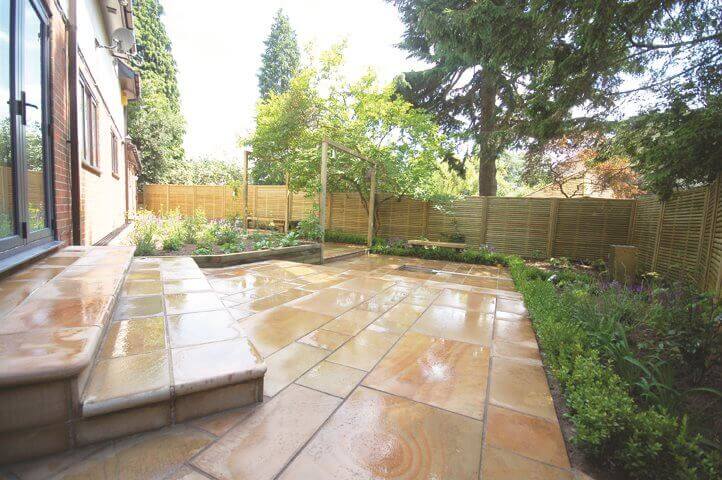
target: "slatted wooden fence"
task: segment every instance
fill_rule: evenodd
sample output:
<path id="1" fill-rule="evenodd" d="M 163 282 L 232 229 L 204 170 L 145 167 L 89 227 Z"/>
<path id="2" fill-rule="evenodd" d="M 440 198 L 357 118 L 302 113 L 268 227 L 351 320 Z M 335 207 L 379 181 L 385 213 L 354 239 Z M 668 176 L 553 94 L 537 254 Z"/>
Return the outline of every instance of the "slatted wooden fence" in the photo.
<path id="1" fill-rule="evenodd" d="M 667 202 L 659 202 L 655 197 L 647 196 L 638 199 L 633 220 L 633 233 L 631 241 L 640 248 L 640 266 L 642 271 L 655 271 L 667 277 L 687 280 L 697 284 L 701 289 L 722 293 L 722 191 L 719 178 L 712 185 L 675 193 Z"/>
<path id="2" fill-rule="evenodd" d="M 529 258 L 566 257 L 592 260 L 606 257 L 612 244 L 636 244 L 640 250 L 640 271 L 656 271 L 666 276 L 694 281 L 702 288 L 720 292 L 722 287 L 722 189 L 719 179 L 711 185 L 677 193 L 665 203 L 652 196 L 644 196 L 635 200 L 477 197 L 468 197 L 446 204 L 437 204 L 379 193 L 377 203 L 377 235 L 387 238 L 428 238 L 432 240 L 445 240 L 461 236 L 469 246 L 489 245 L 499 252 L 516 254 Z M 211 218 L 223 218 L 244 213 L 243 193 L 221 186 L 145 185 L 144 190 L 144 207 L 159 214 L 177 208 L 186 216 L 200 208 Z M 250 186 L 248 197 L 249 216 L 260 221 L 284 222 L 287 214 L 292 222 L 306 217 L 318 201 L 318 194 L 288 193 L 284 186 Z M 329 229 L 365 235 L 368 221 L 366 207 L 357 193 L 330 193 L 327 202 L 327 224 Z"/>

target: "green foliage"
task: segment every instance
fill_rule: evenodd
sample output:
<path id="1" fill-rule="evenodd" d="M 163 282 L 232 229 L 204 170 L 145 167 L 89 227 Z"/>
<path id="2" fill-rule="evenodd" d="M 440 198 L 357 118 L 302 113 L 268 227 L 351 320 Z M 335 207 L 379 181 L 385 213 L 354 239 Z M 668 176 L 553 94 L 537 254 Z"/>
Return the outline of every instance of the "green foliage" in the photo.
<path id="1" fill-rule="evenodd" d="M 135 213 L 133 233 L 131 235 L 131 241 L 136 247 L 135 256 L 144 256 L 153 255 L 156 251 L 156 247 L 157 237 L 160 231 L 159 223 L 155 215 L 148 211 L 140 210 Z"/>
<path id="2" fill-rule="evenodd" d="M 389 244 L 384 242 L 375 244 L 370 248 L 370 253 L 395 256 L 423 258 L 429 260 L 439 260 L 464 263 L 490 265 L 506 265 L 508 256 L 492 252 L 486 249 L 467 249 L 460 252 L 458 250 L 439 247 L 424 247 L 414 246 L 410 247 L 403 244 Z"/>
<path id="3" fill-rule="evenodd" d="M 231 186 L 242 183 L 243 173 L 242 167 L 238 164 L 210 157 L 201 157 L 194 159 L 188 159 L 176 162 L 167 171 L 164 177 L 164 181 L 171 184 L 192 185 L 226 185 Z M 235 195 L 240 196 L 241 192 L 240 189 L 236 189 Z"/>
<path id="4" fill-rule="evenodd" d="M 183 218 L 184 242 L 190 244 L 196 244 L 208 225 L 208 221 L 203 210 L 197 208 L 193 215 Z"/>
<path id="5" fill-rule="evenodd" d="M 314 204 L 312 209 L 307 216 L 298 223 L 296 230 L 299 238 L 312 241 L 319 241 L 321 238 L 321 230 L 318 210 L 318 205 Z M 328 239 L 328 232 L 325 233 Z"/>
<path id="6" fill-rule="evenodd" d="M 323 138 L 329 138 L 361 153 L 377 164 L 377 187 L 379 191 L 419 198 L 428 198 L 438 193 L 440 184 L 434 181 L 440 173 L 438 159 L 444 157 L 448 150 L 448 143 L 429 114 L 411 105 L 395 93 L 393 86 L 380 87 L 373 72 L 352 83 L 346 82 L 338 73 L 343 61 L 341 48 L 323 54 L 320 64 L 310 65 L 300 70 L 292 79 L 287 92 L 272 96 L 258 105 L 256 131 L 244 141 L 252 146 L 254 161 L 254 178 L 269 178 L 289 173 L 292 191 L 319 192 L 319 148 Z M 329 160 L 328 191 L 351 191 L 360 193 L 365 206 L 369 197 L 370 163 L 337 151 Z"/>
<path id="7" fill-rule="evenodd" d="M 217 245 L 233 245 L 238 243 L 241 238 L 241 233 L 234 224 L 226 221 L 219 221 L 221 222 L 216 222 L 212 225 L 211 229 Z"/>
<path id="8" fill-rule="evenodd" d="M 518 289 L 523 295 L 548 365 L 562 386 L 576 434 L 573 441 L 603 463 L 622 469 L 633 478 L 713 479 L 719 475 L 720 459 L 717 450 L 705 448 L 701 437 L 688 431 L 684 398 L 689 393 L 716 396 L 720 393 L 708 388 L 685 389 L 678 381 L 695 382 L 695 365 L 702 356 L 708 362 L 720 358 L 722 346 L 716 310 L 710 298 L 669 289 L 629 290 L 615 284 L 604 284 L 585 274 L 565 273 L 569 268 L 561 262 L 558 271 L 548 272 L 526 266 L 521 259 L 511 256 L 509 263 L 512 276 Z M 667 331 L 670 325 L 686 331 L 681 342 L 675 331 Z M 716 347 L 702 347 L 703 354 L 695 349 L 706 343 L 707 336 Z M 693 360 L 682 360 L 691 352 L 697 352 Z M 696 318 L 680 318 L 680 311 Z M 712 402 L 712 412 L 720 402 Z"/>
<path id="9" fill-rule="evenodd" d="M 367 241 L 367 237 L 365 235 L 349 233 L 340 231 L 332 230 L 327 230 L 325 233 L 325 241 L 330 242 L 351 244 L 362 245 L 366 245 Z"/>
<path id="10" fill-rule="evenodd" d="M 171 252 L 180 250 L 185 243 L 188 233 L 185 222 L 178 209 L 166 213 L 161 220 L 161 235 L 162 249 L 165 251 L 171 251 Z"/>
<path id="11" fill-rule="evenodd" d="M 283 10 L 279 9 L 276 13 L 270 34 L 264 42 L 265 50 L 262 56 L 261 65 L 258 75 L 259 92 L 262 99 L 267 99 L 270 95 L 283 93 L 288 90 L 291 79 L 299 68 L 300 56 L 295 33 L 289 22 L 288 16 L 284 14 Z"/>
<path id="12" fill-rule="evenodd" d="M 398 7 L 406 29 L 402 46 L 414 57 L 432 66 L 426 70 L 407 73 L 398 89 L 416 105 L 428 108 L 449 133 L 474 144 L 473 155 L 480 159 L 479 194 L 494 194 L 496 190 L 494 162 L 506 147 L 529 143 L 534 151 L 552 140 L 585 131 L 601 129 L 615 109 L 639 100 L 640 90 L 655 99 L 667 97 L 672 92 L 690 106 L 705 103 L 709 97 L 720 93 L 721 80 L 720 55 L 722 15 L 719 0 L 684 1 L 676 0 L 661 2 L 654 0 L 599 2 L 576 0 L 564 2 L 511 2 L 436 0 L 387 0 Z M 662 125 L 650 135 L 641 132 L 661 155 L 649 153 L 657 163 L 642 171 L 652 174 L 650 185 L 692 181 L 698 168 L 686 172 L 684 165 L 692 166 L 690 152 L 703 150 L 714 153 L 717 149 L 706 142 L 714 130 L 710 129 L 697 140 L 687 136 L 694 148 L 683 147 L 682 157 L 662 158 L 667 134 L 675 131 Z M 631 76 L 636 88 L 621 92 L 620 85 Z M 463 171 L 465 161 L 450 157 L 449 164 Z M 662 165 L 665 161 L 675 165 L 668 175 Z"/>
<path id="13" fill-rule="evenodd" d="M 679 98 L 673 99 L 668 107 L 654 109 L 641 115 L 620 123 L 615 128 L 616 135 L 608 142 L 603 153 L 605 158 L 615 155 L 626 155 L 631 158 L 633 167 L 642 174 L 644 188 L 659 195 L 667 200 L 675 189 L 710 183 L 722 172 L 722 161 L 720 157 L 720 148 L 722 148 L 722 96 L 716 95 L 704 100 L 703 105 L 692 108 Z"/>
<path id="14" fill-rule="evenodd" d="M 128 105 L 128 132 L 141 154 L 143 167 L 139 179 L 141 183 L 166 183 L 170 172 L 180 163 L 184 156 L 184 152 L 182 144 L 185 131 L 185 122 L 181 112 L 176 65 L 171 52 L 171 43 L 161 19 L 163 10 L 159 0 L 137 0 L 133 2 L 134 23 L 138 53 L 132 59 L 133 68 L 139 72 L 142 79 L 142 97 Z"/>

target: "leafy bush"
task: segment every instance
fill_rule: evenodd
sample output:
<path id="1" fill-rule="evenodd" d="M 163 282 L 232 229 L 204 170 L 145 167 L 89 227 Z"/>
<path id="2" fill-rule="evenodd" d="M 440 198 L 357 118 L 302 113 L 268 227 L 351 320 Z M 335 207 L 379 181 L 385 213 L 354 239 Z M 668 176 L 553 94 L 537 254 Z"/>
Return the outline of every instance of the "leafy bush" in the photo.
<path id="1" fill-rule="evenodd" d="M 719 325 L 715 306 L 704 297 L 651 289 L 628 289 L 617 284 L 598 282 L 588 275 L 562 271 L 551 274 L 525 265 L 521 258 L 509 257 L 510 270 L 518 290 L 523 294 L 548 365 L 562 387 L 576 433 L 573 441 L 603 463 L 622 469 L 633 478 L 717 479 L 721 468 L 719 453 L 714 449 L 704 448 L 705 443 L 701 437 L 690 432 L 681 399 L 685 394 L 676 381 L 680 378 L 693 381 L 698 367 L 720 358 Z M 713 389 L 697 388 L 711 395 L 718 395 Z M 670 324 L 676 326 L 672 331 L 666 330 Z M 687 317 L 681 317 L 679 312 L 686 312 Z"/>
<path id="2" fill-rule="evenodd" d="M 212 248 L 203 247 L 199 247 L 192 253 L 195 255 L 211 255 L 214 253 Z"/>
<path id="3" fill-rule="evenodd" d="M 221 221 L 213 224 L 212 231 L 217 245 L 236 244 L 241 240 L 241 233 L 235 225 L 227 221 Z"/>
<path id="4" fill-rule="evenodd" d="M 318 214 L 318 208 L 315 204 L 314 207 L 304 219 L 299 222 L 296 228 L 296 232 L 300 238 L 312 241 L 319 241 L 321 238 L 321 231 L 320 222 Z M 328 239 L 328 232 L 326 232 L 326 236 Z"/>
<path id="5" fill-rule="evenodd" d="M 140 210 L 135 214 L 134 223 L 134 228 L 131 236 L 131 240 L 136 247 L 135 256 L 144 256 L 153 255 L 156 251 L 156 240 L 160 230 L 160 227 L 157 219 L 153 213 L 144 210 Z"/>
<path id="6" fill-rule="evenodd" d="M 208 222 L 205 213 L 202 209 L 197 209 L 192 216 L 185 217 L 183 220 L 183 227 L 185 236 L 184 239 L 185 243 L 192 244 L 197 244 L 199 237 L 203 232 L 207 226 Z"/>
<path id="7" fill-rule="evenodd" d="M 179 251 L 184 244 L 186 237 L 186 231 L 183 218 L 178 210 L 174 210 L 169 212 L 162 218 L 161 223 L 162 249 L 165 251 Z"/>
<path id="8" fill-rule="evenodd" d="M 297 232 L 291 231 L 281 238 L 279 244 L 281 247 L 285 247 L 296 246 L 299 244 L 299 236 Z"/>

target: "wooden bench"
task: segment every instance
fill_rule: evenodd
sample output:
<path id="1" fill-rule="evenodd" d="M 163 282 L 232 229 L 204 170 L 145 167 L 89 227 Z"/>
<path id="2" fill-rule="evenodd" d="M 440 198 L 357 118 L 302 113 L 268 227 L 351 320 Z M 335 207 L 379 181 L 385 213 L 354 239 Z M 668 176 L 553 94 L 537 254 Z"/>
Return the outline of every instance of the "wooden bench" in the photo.
<path id="1" fill-rule="evenodd" d="M 462 243 L 448 242 L 443 242 L 423 240 L 408 240 L 406 245 L 412 246 L 431 247 L 435 247 L 448 248 L 458 250 L 462 250 L 466 249 L 466 244 Z"/>

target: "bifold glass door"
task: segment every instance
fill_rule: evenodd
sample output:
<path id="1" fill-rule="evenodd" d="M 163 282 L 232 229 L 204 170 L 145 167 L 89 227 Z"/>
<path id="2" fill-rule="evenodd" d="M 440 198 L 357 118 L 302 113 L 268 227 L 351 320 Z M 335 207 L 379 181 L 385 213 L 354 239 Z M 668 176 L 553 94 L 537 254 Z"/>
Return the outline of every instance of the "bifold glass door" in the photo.
<path id="1" fill-rule="evenodd" d="M 41 2 L 34 0 L 0 0 L 0 236 L 0 259 L 25 248 L 52 240 L 51 166 L 49 161 L 48 114 L 49 61 L 48 18 Z"/>

